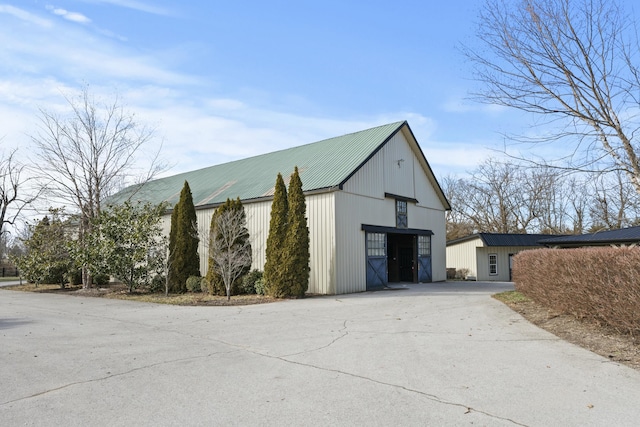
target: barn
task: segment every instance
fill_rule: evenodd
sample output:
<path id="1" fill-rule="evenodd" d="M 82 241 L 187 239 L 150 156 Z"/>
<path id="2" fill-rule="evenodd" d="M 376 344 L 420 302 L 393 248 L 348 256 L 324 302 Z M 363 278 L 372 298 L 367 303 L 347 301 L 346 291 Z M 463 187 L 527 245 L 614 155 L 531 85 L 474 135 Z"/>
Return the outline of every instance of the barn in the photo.
<path id="1" fill-rule="evenodd" d="M 199 250 L 202 274 L 207 270 L 207 251 L 204 244 L 213 211 L 228 198 L 240 198 L 245 206 L 253 253 L 253 268 L 263 270 L 273 192 L 277 174 L 281 173 L 287 182 L 294 168 L 298 167 L 306 198 L 308 223 L 310 234 L 310 278 L 308 292 L 316 294 L 340 294 L 380 289 L 394 282 L 423 282 L 442 281 L 446 279 L 445 259 L 446 253 L 445 212 L 450 206 L 407 122 L 401 121 L 309 144 L 205 168 L 151 181 L 140 187 L 129 187 L 116 196 L 116 200 L 130 199 L 175 205 L 185 181 L 189 183 L 196 209 L 201 245 Z M 170 211 L 163 217 L 165 233 L 170 231 Z"/>

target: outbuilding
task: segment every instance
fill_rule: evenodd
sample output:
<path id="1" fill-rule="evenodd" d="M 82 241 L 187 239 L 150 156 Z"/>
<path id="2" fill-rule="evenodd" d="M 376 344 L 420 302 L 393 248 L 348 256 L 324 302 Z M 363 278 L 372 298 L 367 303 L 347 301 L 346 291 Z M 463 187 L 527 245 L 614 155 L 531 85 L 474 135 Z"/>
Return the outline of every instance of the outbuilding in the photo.
<path id="1" fill-rule="evenodd" d="M 189 182 L 196 210 L 200 241 L 201 273 L 206 272 L 207 264 L 206 238 L 213 210 L 228 198 L 240 198 L 245 207 L 253 252 L 253 268 L 263 270 L 273 193 L 277 174 L 281 172 L 286 182 L 297 165 L 306 198 L 308 224 L 310 235 L 310 278 L 308 292 L 319 294 L 342 294 L 383 288 L 394 282 L 423 282 L 442 281 L 446 279 L 446 261 L 445 212 L 450 206 L 408 123 L 401 121 L 313 143 L 151 181 L 140 187 L 130 187 L 119 194 L 115 200 L 133 199 L 175 205 L 185 181 Z M 170 211 L 164 218 L 165 233 L 170 231 Z"/>
<path id="2" fill-rule="evenodd" d="M 512 259 L 514 255 L 523 250 L 545 248 L 539 241 L 544 238 L 554 237 L 549 235 L 533 234 L 486 233 L 476 233 L 468 236 L 446 242 L 446 264 L 449 269 L 465 272 L 463 279 L 485 281 L 512 281 Z"/>

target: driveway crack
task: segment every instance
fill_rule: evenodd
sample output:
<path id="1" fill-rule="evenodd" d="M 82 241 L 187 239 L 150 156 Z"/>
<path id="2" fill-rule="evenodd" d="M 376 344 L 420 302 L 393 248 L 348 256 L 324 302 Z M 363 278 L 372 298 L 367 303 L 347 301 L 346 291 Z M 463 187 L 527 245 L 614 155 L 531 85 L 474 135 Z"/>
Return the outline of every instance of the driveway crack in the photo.
<path id="1" fill-rule="evenodd" d="M 239 350 L 231 350 L 233 351 L 220 352 L 216 352 L 204 355 L 190 357 L 163 361 L 138 367 L 125 371 L 87 380 L 73 382 L 26 396 L 3 402 L 0 402 L 0 407 L 21 401 L 26 400 L 64 389 L 79 385 L 94 383 L 130 374 L 134 372 L 169 364 L 207 358 L 220 354 L 226 354 L 235 352 Z"/>
<path id="2" fill-rule="evenodd" d="M 288 356 L 274 356 L 247 349 L 250 352 L 265 357 L 282 361 L 284 362 L 328 372 L 339 374 L 367 381 L 377 384 L 402 390 L 411 393 L 417 394 L 431 401 L 450 406 L 458 407 L 464 409 L 466 414 L 473 412 L 484 415 L 491 418 L 508 422 L 518 426 L 528 427 L 527 425 L 518 422 L 510 418 L 500 416 L 460 403 L 447 400 L 433 394 L 401 385 L 387 382 L 348 372 L 336 369 L 327 368 L 306 363 L 287 359 Z M 334 342 L 345 336 L 335 338 Z M 305 353 L 303 352 L 297 354 Z"/>
<path id="3" fill-rule="evenodd" d="M 347 320 L 344 320 L 342 327 L 337 331 L 342 334 L 328 343 L 322 346 L 315 348 L 302 351 L 295 353 L 288 354 L 277 357 L 282 358 L 295 356 L 315 352 L 320 350 L 325 349 L 333 345 L 340 340 L 350 334 L 347 330 Z"/>

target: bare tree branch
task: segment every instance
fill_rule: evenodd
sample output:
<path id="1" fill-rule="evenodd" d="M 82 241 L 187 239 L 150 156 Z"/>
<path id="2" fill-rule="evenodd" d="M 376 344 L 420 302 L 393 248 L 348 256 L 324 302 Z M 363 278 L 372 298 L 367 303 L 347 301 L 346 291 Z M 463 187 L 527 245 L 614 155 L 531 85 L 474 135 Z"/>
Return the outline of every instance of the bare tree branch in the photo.
<path id="1" fill-rule="evenodd" d="M 40 131 L 31 137 L 37 149 L 36 155 L 40 180 L 50 196 L 61 202 L 78 209 L 80 221 L 79 236 L 81 240 L 90 229 L 92 220 L 99 215 L 105 198 L 117 191 L 133 174 L 137 169 L 136 163 L 141 150 L 151 142 L 154 135 L 154 131 L 136 122 L 135 115 L 124 110 L 118 97 L 108 103 L 101 103 L 94 98 L 90 92 L 88 86 L 84 86 L 78 96 L 64 96 L 71 111 L 68 116 L 61 117 L 56 113 L 40 109 Z M 158 170 L 157 156 L 145 176 L 145 180 L 150 180 Z M 90 287 L 90 275 L 85 271 L 83 275 L 83 286 Z"/>
<path id="2" fill-rule="evenodd" d="M 37 198 L 38 194 L 26 195 L 25 186 L 29 179 L 23 175 L 25 169 L 25 165 L 19 162 L 16 157 L 17 149 L 13 149 L 7 154 L 0 154 L 0 235 L 7 232 L 5 225 L 14 225 L 24 209 Z"/>
<path id="3" fill-rule="evenodd" d="M 211 231 L 209 240 L 210 244 L 209 253 L 209 262 L 216 273 L 219 274 L 223 281 L 226 289 L 228 299 L 230 299 L 231 287 L 235 280 L 242 276 L 246 272 L 252 261 L 252 254 L 251 247 L 246 226 L 246 217 L 243 209 L 230 209 L 222 211 L 219 215 L 215 217 L 215 229 Z"/>
<path id="4" fill-rule="evenodd" d="M 640 128 L 638 101 L 640 90 L 640 57 L 634 23 L 615 0 L 487 0 L 481 13 L 478 37 L 484 48 L 476 50 L 464 46 L 463 53 L 475 64 L 475 78 L 484 85 L 474 96 L 482 102 L 505 106 L 532 113 L 543 120 L 542 125 L 561 125 L 536 138 L 515 136 L 515 140 L 536 143 L 562 140 L 575 150 L 565 159 L 573 169 L 622 170 L 640 194 L 640 167 L 635 136 Z"/>

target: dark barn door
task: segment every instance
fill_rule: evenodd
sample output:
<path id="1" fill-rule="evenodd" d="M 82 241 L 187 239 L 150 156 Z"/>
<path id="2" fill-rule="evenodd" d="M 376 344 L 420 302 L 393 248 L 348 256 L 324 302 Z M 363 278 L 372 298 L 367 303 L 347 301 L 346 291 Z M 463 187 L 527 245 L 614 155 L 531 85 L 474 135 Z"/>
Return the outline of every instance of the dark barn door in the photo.
<path id="1" fill-rule="evenodd" d="M 398 249 L 399 257 L 399 276 L 400 282 L 413 282 L 414 280 L 413 274 L 414 266 L 414 249 L 411 247 L 403 247 Z"/>
<path id="2" fill-rule="evenodd" d="M 419 235 L 417 237 L 418 269 L 418 282 L 425 283 L 432 282 L 432 275 L 431 252 L 431 235 Z"/>
<path id="3" fill-rule="evenodd" d="M 386 239 L 386 233 L 374 233 L 366 232 L 366 248 L 367 252 L 366 289 L 369 290 L 384 288 L 388 283 L 387 260 L 386 248 L 387 244 Z"/>

